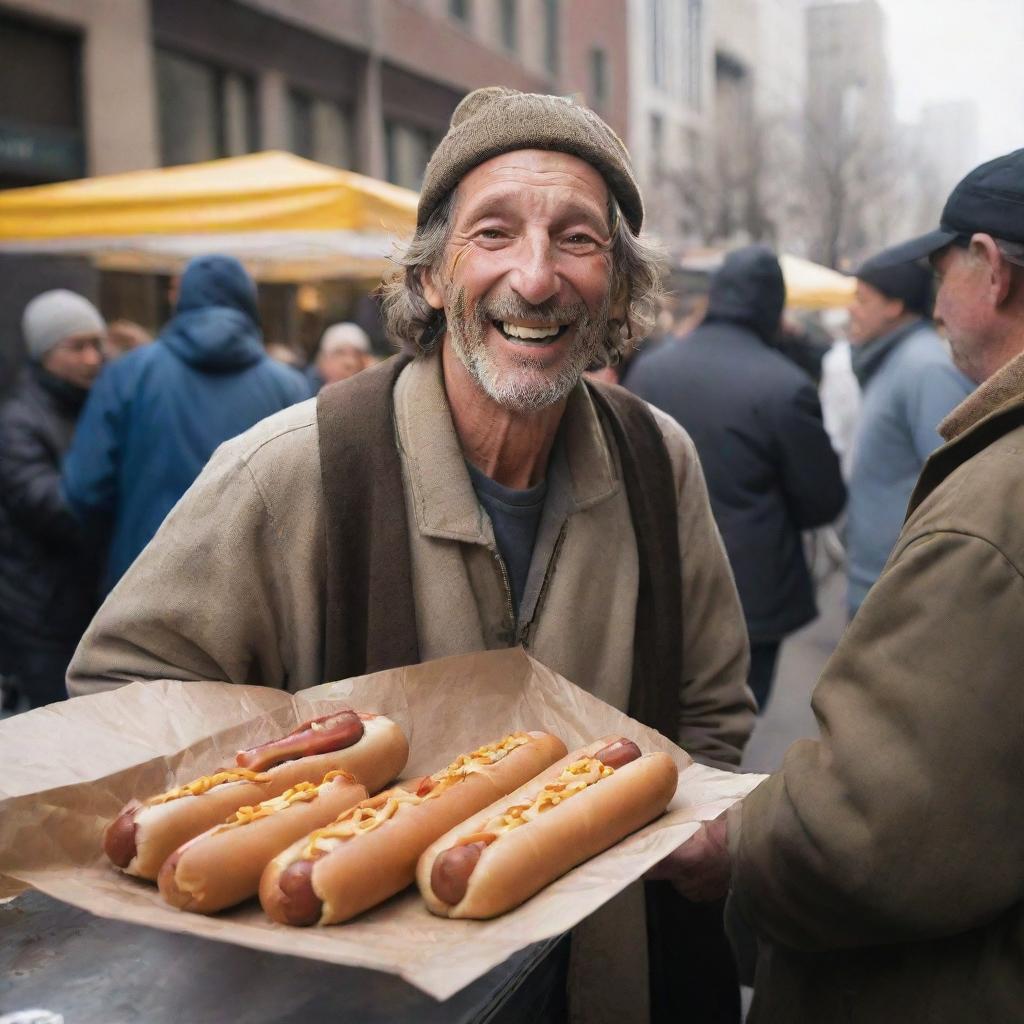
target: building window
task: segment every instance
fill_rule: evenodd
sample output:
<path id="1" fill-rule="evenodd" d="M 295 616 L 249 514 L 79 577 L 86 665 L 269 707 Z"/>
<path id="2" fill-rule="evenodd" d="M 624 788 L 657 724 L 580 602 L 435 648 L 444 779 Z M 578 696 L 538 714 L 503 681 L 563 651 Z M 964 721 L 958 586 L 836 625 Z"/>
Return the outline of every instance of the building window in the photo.
<path id="1" fill-rule="evenodd" d="M 595 47 L 590 50 L 589 57 L 590 97 L 591 105 L 596 109 L 602 108 L 607 102 L 609 93 L 607 53 L 603 48 Z"/>
<path id="2" fill-rule="evenodd" d="M 393 183 L 410 189 L 419 190 L 421 186 L 425 169 L 436 142 L 430 132 L 419 127 L 392 120 L 385 120 L 385 140 L 386 172 L 388 180 Z"/>
<path id="3" fill-rule="evenodd" d="M 470 8 L 470 0 L 449 0 L 448 7 L 449 13 L 452 18 L 469 25 L 471 15 Z"/>
<path id="4" fill-rule="evenodd" d="M 82 176 L 85 172 L 81 111 L 80 37 L 8 17 L 0 12 L 0 188 L 31 185 Z"/>
<path id="5" fill-rule="evenodd" d="M 703 76 L 704 72 L 703 61 L 703 0 L 688 0 L 687 37 L 687 99 L 692 109 L 701 110 L 703 103 Z"/>
<path id="6" fill-rule="evenodd" d="M 508 51 L 515 52 L 518 48 L 518 21 L 517 0 L 501 0 L 501 38 L 502 44 Z"/>
<path id="7" fill-rule="evenodd" d="M 289 114 L 290 148 L 297 155 L 312 159 L 314 149 L 312 119 L 312 99 L 304 94 L 291 90 L 289 94 Z"/>
<path id="8" fill-rule="evenodd" d="M 560 64 L 559 29 L 559 12 L 557 0 L 544 0 L 544 61 L 547 71 L 552 75 L 558 75 Z"/>
<path id="9" fill-rule="evenodd" d="M 202 161 L 252 152 L 258 148 L 257 107 L 253 80 L 248 76 L 169 51 L 156 49 L 156 69 L 162 162 L 165 166 Z"/>
<path id="10" fill-rule="evenodd" d="M 289 90 L 290 123 L 290 148 L 295 154 L 335 167 L 352 168 L 354 156 L 352 132 L 353 127 L 351 111 L 335 102 L 310 96 L 297 90 Z"/>
<path id="11" fill-rule="evenodd" d="M 649 70 L 652 84 L 659 88 L 664 88 L 666 81 L 666 54 L 665 49 L 667 41 L 666 26 L 666 14 L 664 0 L 648 0 L 649 58 Z"/>

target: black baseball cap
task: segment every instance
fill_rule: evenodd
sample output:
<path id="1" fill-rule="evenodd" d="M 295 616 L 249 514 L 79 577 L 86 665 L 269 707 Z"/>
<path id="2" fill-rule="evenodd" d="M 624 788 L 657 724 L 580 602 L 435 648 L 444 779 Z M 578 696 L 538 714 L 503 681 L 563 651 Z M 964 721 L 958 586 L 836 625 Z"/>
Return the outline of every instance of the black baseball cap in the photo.
<path id="1" fill-rule="evenodd" d="M 953 189 L 942 212 L 939 229 L 893 247 L 884 253 L 886 266 L 923 259 L 952 243 L 967 239 L 979 232 L 1004 240 L 1024 243 L 1024 148 L 982 164 L 967 174 Z"/>
<path id="2" fill-rule="evenodd" d="M 891 250 L 885 250 L 866 261 L 857 269 L 855 277 L 872 286 L 887 297 L 902 301 L 907 312 L 930 317 L 932 306 L 932 297 L 934 276 L 932 270 L 920 262 L 891 262 Z"/>

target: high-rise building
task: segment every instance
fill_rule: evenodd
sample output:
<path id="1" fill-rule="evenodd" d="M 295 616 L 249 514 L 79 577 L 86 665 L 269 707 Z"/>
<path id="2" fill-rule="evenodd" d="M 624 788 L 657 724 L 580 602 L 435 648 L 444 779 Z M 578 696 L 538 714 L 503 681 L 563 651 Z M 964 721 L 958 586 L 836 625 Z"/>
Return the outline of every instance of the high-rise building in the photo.
<path id="1" fill-rule="evenodd" d="M 929 103 L 922 108 L 918 134 L 918 147 L 920 155 L 932 170 L 937 187 L 943 195 L 947 195 L 958 181 L 979 162 L 979 107 L 975 100 L 964 99 Z"/>
<path id="2" fill-rule="evenodd" d="M 716 169 L 707 191 L 716 211 L 714 231 L 716 242 L 728 244 L 759 240 L 793 245 L 798 233 L 794 211 L 800 192 L 793 172 L 801 165 L 802 154 L 796 141 L 800 136 L 804 105 L 804 0 L 731 0 L 714 5 L 714 34 L 715 104 L 713 129 Z"/>
<path id="3" fill-rule="evenodd" d="M 886 21 L 878 0 L 845 0 L 837 3 L 819 3 L 807 8 L 807 97 L 804 139 L 808 186 L 807 216 L 814 257 L 832 266 L 856 262 L 888 241 L 891 231 L 889 222 L 901 201 L 895 190 L 900 178 L 896 172 L 900 159 L 896 136 L 892 82 L 886 48 Z"/>
<path id="4" fill-rule="evenodd" d="M 848 125 L 869 137 L 889 133 L 893 124 L 893 90 L 885 42 L 885 16 L 877 0 L 844 0 L 844 2 L 816 4 L 807 8 L 807 81 L 808 109 L 814 122 Z"/>
<path id="5" fill-rule="evenodd" d="M 714 106 L 714 73 L 710 0 L 628 0 L 629 121 L 627 138 L 649 210 L 649 221 L 671 246 L 704 234 L 701 193 L 711 171 L 709 132 Z"/>

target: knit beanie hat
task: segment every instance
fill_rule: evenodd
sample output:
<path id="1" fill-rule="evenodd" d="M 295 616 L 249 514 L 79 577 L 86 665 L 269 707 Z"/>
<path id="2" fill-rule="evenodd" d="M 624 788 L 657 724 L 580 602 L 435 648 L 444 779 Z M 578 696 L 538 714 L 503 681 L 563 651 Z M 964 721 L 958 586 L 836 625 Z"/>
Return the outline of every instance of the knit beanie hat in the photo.
<path id="1" fill-rule="evenodd" d="M 551 150 L 579 157 L 601 173 L 634 233 L 639 233 L 644 217 L 643 203 L 631 166 L 628 151 L 615 133 L 596 113 L 566 97 L 524 93 L 502 87 L 492 86 L 475 90 L 464 98 L 453 113 L 449 130 L 438 145 L 427 166 L 418 206 L 417 226 L 422 227 L 445 197 L 472 168 L 500 154 L 527 149 Z"/>
<path id="2" fill-rule="evenodd" d="M 898 263 L 887 266 L 890 250 L 885 250 L 864 262 L 857 270 L 856 277 L 870 285 L 889 298 L 902 301 L 907 312 L 927 316 L 931 315 L 933 288 L 933 272 L 919 263 Z"/>
<path id="3" fill-rule="evenodd" d="M 351 322 L 341 322 L 330 325 L 324 332 L 319 343 L 319 352 L 323 354 L 345 347 L 351 347 L 361 352 L 369 354 L 371 347 L 369 337 L 359 325 Z"/>
<path id="4" fill-rule="evenodd" d="M 34 298 L 26 305 L 22 318 L 22 332 L 30 358 L 37 362 L 41 361 L 49 351 L 62 341 L 74 335 L 105 332 L 105 322 L 95 306 L 81 295 L 65 289 L 56 289 L 42 293 Z"/>

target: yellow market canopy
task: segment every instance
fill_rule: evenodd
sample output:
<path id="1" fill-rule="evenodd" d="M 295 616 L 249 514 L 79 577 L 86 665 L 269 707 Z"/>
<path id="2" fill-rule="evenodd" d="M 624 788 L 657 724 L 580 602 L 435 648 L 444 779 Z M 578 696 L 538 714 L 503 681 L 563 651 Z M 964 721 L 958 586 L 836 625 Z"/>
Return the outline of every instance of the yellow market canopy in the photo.
<path id="1" fill-rule="evenodd" d="M 856 289 L 856 279 L 797 256 L 783 254 L 780 258 L 787 294 L 787 306 L 800 309 L 816 310 L 847 307 Z"/>
<path id="2" fill-rule="evenodd" d="M 855 279 L 806 259 L 783 253 L 779 258 L 786 288 L 786 306 L 793 309 L 816 310 L 847 307 L 857 286 Z M 681 270 L 710 275 L 720 266 L 726 254 L 718 249 L 691 250 L 680 262 Z"/>
<path id="3" fill-rule="evenodd" d="M 394 235 L 410 234 L 415 224 L 417 193 L 349 171 L 324 166 L 284 152 L 266 152 L 191 165 L 130 173 L 0 192 L 0 251 L 84 253 L 113 269 L 169 271 L 201 252 L 224 251 L 237 255 L 262 279 L 375 275 L 384 270 Z"/>

